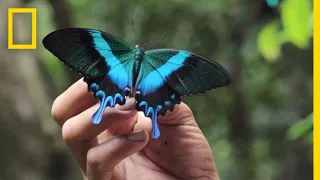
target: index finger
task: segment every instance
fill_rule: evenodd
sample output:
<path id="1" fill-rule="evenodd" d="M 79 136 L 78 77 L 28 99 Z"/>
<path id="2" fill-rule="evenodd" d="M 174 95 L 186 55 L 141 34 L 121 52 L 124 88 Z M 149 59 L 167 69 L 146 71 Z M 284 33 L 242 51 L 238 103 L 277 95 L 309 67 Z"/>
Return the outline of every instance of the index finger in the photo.
<path id="1" fill-rule="evenodd" d="M 52 107 L 51 113 L 54 118 L 58 124 L 62 127 L 65 122 L 70 118 L 78 114 L 92 106 L 98 102 L 97 100 L 93 98 L 90 92 L 89 93 L 87 89 L 87 85 L 83 80 L 83 78 L 82 78 L 76 82 L 68 88 L 68 89 L 55 99 L 55 100 Z"/>

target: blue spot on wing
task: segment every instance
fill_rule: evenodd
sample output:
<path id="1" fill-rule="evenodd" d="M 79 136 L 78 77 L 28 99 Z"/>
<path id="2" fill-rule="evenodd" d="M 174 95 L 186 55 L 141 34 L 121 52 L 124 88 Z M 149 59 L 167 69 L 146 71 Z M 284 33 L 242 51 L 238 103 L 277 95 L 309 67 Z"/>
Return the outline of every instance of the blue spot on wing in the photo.
<path id="1" fill-rule="evenodd" d="M 96 93 L 98 91 L 99 87 L 96 83 L 92 83 L 89 88 L 89 90 L 93 92 L 94 93 Z"/>
<path id="2" fill-rule="evenodd" d="M 110 79 L 122 89 L 128 86 L 129 85 L 129 81 L 128 74 L 125 69 L 121 62 L 112 52 L 112 50 L 108 43 L 105 41 L 101 34 L 101 32 L 93 30 L 90 30 L 89 32 L 93 39 L 94 46 L 101 56 L 105 58 L 106 63 L 110 68 L 110 70 L 107 75 L 111 78 Z"/>
<path id="3" fill-rule="evenodd" d="M 153 70 L 142 79 L 138 87 L 138 88 L 144 95 L 155 91 L 165 83 L 165 79 L 173 72 L 177 70 L 183 66 L 183 64 L 187 58 L 191 56 L 191 54 L 185 51 L 179 51 L 179 53 L 173 56 L 163 65 L 157 69 Z"/>
<path id="4" fill-rule="evenodd" d="M 143 112 L 146 117 L 150 117 L 152 122 L 152 135 L 153 139 L 158 139 L 160 136 L 160 130 L 158 124 L 158 119 L 159 115 L 165 115 L 166 111 L 168 110 L 172 111 L 175 105 L 181 103 L 180 98 L 175 95 L 174 96 L 175 92 L 171 91 L 168 90 L 168 87 L 161 87 L 162 91 L 161 90 L 146 96 L 137 95 L 137 100 L 136 109 Z M 170 93 L 174 93 L 171 96 Z"/>
<path id="5" fill-rule="evenodd" d="M 123 101 L 124 99 L 124 98 L 121 94 L 117 93 L 114 97 L 110 96 L 106 96 L 106 95 L 103 91 L 99 90 L 95 95 L 100 101 L 100 105 L 97 111 L 93 114 L 92 118 L 93 124 L 99 124 L 101 122 L 103 114 L 104 111 L 107 106 L 114 107 L 117 101 L 118 100 Z"/>
<path id="6" fill-rule="evenodd" d="M 160 136 L 160 132 L 159 127 L 157 121 L 159 113 L 158 115 L 158 113 L 162 108 L 161 104 L 160 106 L 159 104 L 155 110 L 152 106 L 148 106 L 148 103 L 146 101 L 142 101 L 138 106 L 140 107 L 138 108 L 144 108 L 145 110 L 144 112 L 145 116 L 150 117 L 152 121 L 152 136 L 154 139 L 158 139 Z"/>
<path id="7" fill-rule="evenodd" d="M 96 95 L 100 100 L 100 105 L 97 111 L 94 113 L 92 118 L 93 124 L 99 124 L 101 121 L 104 110 L 108 103 L 109 101 L 109 104 L 111 99 L 112 101 L 112 97 L 108 96 L 106 97 L 105 93 L 101 90 L 97 92 Z"/>
<path id="8" fill-rule="evenodd" d="M 107 106 L 113 107 L 118 103 L 120 103 L 125 102 L 125 98 L 120 93 L 116 93 L 112 95 L 105 95 L 107 94 L 103 91 L 98 89 L 100 88 L 98 84 L 94 83 L 91 83 L 89 87 L 89 92 L 90 90 L 93 94 L 95 98 L 99 99 L 100 103 L 100 105 L 97 111 L 93 114 L 92 119 L 93 124 L 98 124 L 101 122 L 103 114 L 104 111 Z"/>

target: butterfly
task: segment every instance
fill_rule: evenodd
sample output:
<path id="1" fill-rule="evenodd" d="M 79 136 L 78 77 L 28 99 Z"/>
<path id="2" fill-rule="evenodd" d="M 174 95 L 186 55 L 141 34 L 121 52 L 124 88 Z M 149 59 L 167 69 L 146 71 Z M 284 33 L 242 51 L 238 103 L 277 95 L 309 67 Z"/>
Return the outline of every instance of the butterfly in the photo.
<path id="1" fill-rule="evenodd" d="M 135 108 L 139 111 L 143 111 L 145 116 L 151 118 L 152 124 L 152 135 L 153 139 L 159 138 L 160 132 L 157 121 L 159 115 L 165 115 L 168 110 L 173 111 L 175 105 L 180 103 L 182 96 L 201 93 L 228 85 L 231 81 L 230 75 L 221 65 L 206 58 L 188 51 L 171 49 L 157 49 L 144 51 L 143 47 L 137 45 L 133 47 L 124 41 L 110 34 L 98 30 L 82 28 L 69 28 L 55 31 L 47 35 L 43 40 L 44 47 L 47 49 L 68 67 L 83 76 L 85 81 L 88 85 L 88 91 L 92 93 L 94 98 L 98 99 L 100 103 L 99 107 L 92 117 L 93 124 L 99 124 L 102 119 L 102 115 L 106 107 L 113 107 L 117 104 L 121 105 L 125 104 L 126 97 L 130 95 L 136 98 L 136 104 Z"/>

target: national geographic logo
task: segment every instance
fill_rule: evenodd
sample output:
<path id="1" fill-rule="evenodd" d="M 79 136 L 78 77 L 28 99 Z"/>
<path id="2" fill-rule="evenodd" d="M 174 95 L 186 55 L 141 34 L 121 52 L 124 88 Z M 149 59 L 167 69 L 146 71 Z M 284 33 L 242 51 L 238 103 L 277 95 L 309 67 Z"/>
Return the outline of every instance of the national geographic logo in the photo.
<path id="1" fill-rule="evenodd" d="M 8 49 L 36 49 L 36 12 L 36 8 L 9 8 L 8 11 Z M 31 44 L 13 44 L 13 14 L 16 13 L 31 13 L 32 23 L 32 31 Z"/>

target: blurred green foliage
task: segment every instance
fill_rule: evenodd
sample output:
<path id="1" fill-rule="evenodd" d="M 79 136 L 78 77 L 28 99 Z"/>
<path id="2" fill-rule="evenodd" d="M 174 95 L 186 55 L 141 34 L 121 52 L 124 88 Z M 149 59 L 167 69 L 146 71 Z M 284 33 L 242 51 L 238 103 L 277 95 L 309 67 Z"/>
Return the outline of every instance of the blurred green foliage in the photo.
<path id="1" fill-rule="evenodd" d="M 300 48 L 306 48 L 309 46 L 310 38 L 313 34 L 313 19 L 312 2 L 305 0 L 284 0 L 281 4 L 280 14 L 281 24 L 279 19 L 274 20 L 263 26 L 258 36 L 258 44 L 260 52 L 262 53 L 266 60 L 271 61 L 275 61 L 280 57 L 281 47 L 282 44 L 289 42 Z"/>
<path id="2" fill-rule="evenodd" d="M 260 51 L 265 58 L 269 61 L 274 61 L 278 59 L 280 55 L 281 47 L 281 42 L 279 42 L 282 36 L 279 36 L 279 34 L 278 30 L 279 26 L 278 22 L 273 22 L 266 24 L 261 30 L 258 36 L 258 46 Z"/>
<path id="3" fill-rule="evenodd" d="M 313 125 L 313 113 L 312 113 L 305 118 L 299 121 L 291 127 L 290 128 L 288 131 L 287 135 L 290 140 L 295 140 L 302 137 L 305 138 L 306 138 L 306 140 L 312 143 L 313 141 L 313 131 L 312 133 Z"/>
<path id="4" fill-rule="evenodd" d="M 98 29 L 111 33 L 132 44 L 143 43 L 158 39 L 166 34 L 168 40 L 148 45 L 145 49 L 160 48 L 171 48 L 188 50 L 208 57 L 222 64 L 232 75 L 233 81 L 230 86 L 206 93 L 187 97 L 183 99 L 192 109 L 199 125 L 207 138 L 214 152 L 217 167 L 221 179 L 257 179 L 261 180 L 282 179 L 286 171 L 308 180 L 311 169 L 306 166 L 299 173 L 294 170 L 297 164 L 302 163 L 296 157 L 302 155 L 307 163 L 312 161 L 310 153 L 312 146 L 312 51 L 313 9 L 311 0 L 282 0 L 277 7 L 271 8 L 266 5 L 264 1 L 248 0 L 241 1 L 231 0 L 199 0 L 195 1 L 175 0 L 138 0 L 134 1 L 124 0 L 69 0 L 70 14 L 74 26 Z M 41 60 L 54 81 L 57 94 L 62 92 L 71 82 L 70 77 L 71 73 L 53 56 L 42 48 L 38 49 Z M 41 15 L 39 19 L 39 37 L 43 37 L 56 28 L 53 20 L 55 11 L 46 1 L 35 0 L 31 3 L 38 8 Z M 131 22 L 133 20 L 136 34 L 132 31 Z M 300 148 L 306 151 L 294 151 Z"/>
<path id="5" fill-rule="evenodd" d="M 258 35 L 258 43 L 259 49 L 262 54 L 268 62 L 273 62 L 279 59 L 281 52 L 281 45 L 289 42 L 293 44 L 299 48 L 308 48 L 310 39 L 313 35 L 313 19 L 312 2 L 304 0 L 284 0 L 281 4 L 281 11 L 280 16 L 281 22 L 280 24 L 278 19 L 268 23 L 263 27 Z M 288 130 L 288 139 L 294 140 L 302 136 L 307 136 L 307 140 L 311 142 L 313 141 L 313 133 L 312 129 L 313 125 L 313 118 L 312 120 L 313 112 L 311 114 L 294 125 Z"/>

